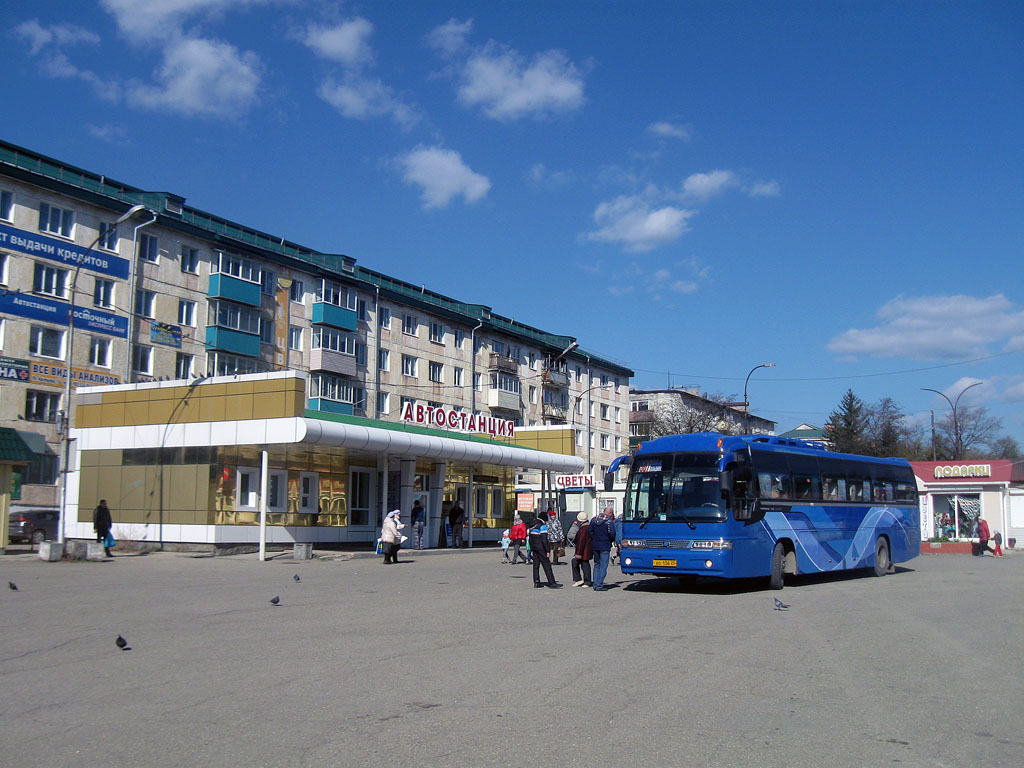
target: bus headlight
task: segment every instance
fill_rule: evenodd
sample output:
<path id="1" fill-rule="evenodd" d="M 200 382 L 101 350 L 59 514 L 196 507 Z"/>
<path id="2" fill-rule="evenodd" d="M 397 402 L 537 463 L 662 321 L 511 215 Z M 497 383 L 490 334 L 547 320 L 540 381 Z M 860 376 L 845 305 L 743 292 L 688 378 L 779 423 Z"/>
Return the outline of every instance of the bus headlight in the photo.
<path id="1" fill-rule="evenodd" d="M 706 560 L 705 563 L 705 567 L 708 568 L 712 568 L 714 564 L 712 560 Z"/>
<path id="2" fill-rule="evenodd" d="M 624 563 L 627 567 L 628 566 L 632 565 L 632 559 L 628 557 L 624 559 Z"/>
<path id="3" fill-rule="evenodd" d="M 691 549 L 696 550 L 721 550 L 732 549 L 733 543 L 728 540 L 720 539 L 718 540 L 696 540 L 691 543 Z"/>

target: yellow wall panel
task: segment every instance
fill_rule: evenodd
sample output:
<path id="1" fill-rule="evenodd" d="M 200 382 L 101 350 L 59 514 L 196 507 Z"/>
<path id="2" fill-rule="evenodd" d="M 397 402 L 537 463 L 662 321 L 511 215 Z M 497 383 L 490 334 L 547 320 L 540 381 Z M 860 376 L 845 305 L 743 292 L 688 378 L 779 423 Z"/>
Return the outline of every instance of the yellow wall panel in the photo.
<path id="1" fill-rule="evenodd" d="M 124 425 L 124 415 L 125 407 L 123 402 L 117 403 L 109 403 L 105 402 L 101 407 L 101 425 L 107 427 Z M 121 394 L 119 393 L 109 393 L 112 394 Z"/>
<path id="2" fill-rule="evenodd" d="M 226 398 L 222 396 L 217 397 L 204 397 L 199 400 L 199 416 L 198 420 L 204 422 L 225 420 L 226 405 Z"/>

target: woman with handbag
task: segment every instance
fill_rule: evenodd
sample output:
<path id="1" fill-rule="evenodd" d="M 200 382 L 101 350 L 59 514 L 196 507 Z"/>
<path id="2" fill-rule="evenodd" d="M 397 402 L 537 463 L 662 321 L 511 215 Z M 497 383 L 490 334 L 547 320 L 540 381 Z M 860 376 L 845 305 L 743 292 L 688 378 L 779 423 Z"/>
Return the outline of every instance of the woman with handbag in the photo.
<path id="1" fill-rule="evenodd" d="M 101 500 L 94 511 L 94 530 L 96 534 L 96 541 L 103 543 L 106 558 L 113 558 L 109 547 L 113 545 L 113 538 L 111 534 L 112 522 L 112 516 L 105 500 Z"/>
<path id="2" fill-rule="evenodd" d="M 400 510 L 396 509 L 389 513 L 383 522 L 381 534 L 382 551 L 384 556 L 383 561 L 384 564 L 393 564 L 398 563 L 397 556 L 401 543 L 402 536 L 400 531 L 404 526 L 400 521 Z"/>

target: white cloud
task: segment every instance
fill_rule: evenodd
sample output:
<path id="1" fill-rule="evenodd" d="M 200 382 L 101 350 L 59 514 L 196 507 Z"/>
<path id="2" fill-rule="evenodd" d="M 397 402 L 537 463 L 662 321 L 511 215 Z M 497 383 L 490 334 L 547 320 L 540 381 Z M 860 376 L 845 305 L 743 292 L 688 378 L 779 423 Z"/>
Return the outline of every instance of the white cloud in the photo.
<path id="1" fill-rule="evenodd" d="M 64 47 L 83 43 L 94 45 L 100 43 L 100 37 L 96 33 L 76 25 L 69 24 L 42 26 L 37 19 L 32 19 L 16 26 L 14 30 L 15 34 L 30 43 L 30 55 L 36 55 L 46 46 Z"/>
<path id="2" fill-rule="evenodd" d="M 404 127 L 409 127 L 417 121 L 419 116 L 415 109 L 404 103 L 393 90 L 378 79 L 372 79 L 357 73 L 349 72 L 344 74 L 341 83 L 329 79 L 320 86 L 318 93 L 323 99 L 341 112 L 343 116 L 353 119 L 365 119 L 371 117 L 388 116 Z"/>
<path id="3" fill-rule="evenodd" d="M 89 134 L 95 138 L 115 144 L 120 145 L 125 145 L 129 144 L 127 131 L 123 126 L 107 124 L 103 125 L 87 124 L 86 129 Z"/>
<path id="4" fill-rule="evenodd" d="M 636 252 L 649 251 L 675 240 L 688 230 L 687 221 L 697 212 L 668 206 L 653 209 L 645 199 L 637 196 L 621 196 L 611 201 L 599 204 L 592 216 L 599 229 L 586 235 L 587 240 L 621 243 L 627 251 Z"/>
<path id="5" fill-rule="evenodd" d="M 624 286 L 618 285 L 612 285 L 607 288 L 607 292 L 615 296 L 624 296 L 633 293 L 634 287 L 629 285 Z"/>
<path id="6" fill-rule="evenodd" d="M 70 24 L 43 26 L 35 19 L 21 23 L 14 28 L 15 35 L 29 43 L 30 55 L 38 57 L 41 70 L 48 77 L 60 79 L 77 79 L 89 85 L 99 97 L 107 101 L 118 101 L 122 90 L 117 80 L 107 79 L 90 70 L 80 68 L 73 64 L 63 49 L 72 46 L 80 44 L 96 45 L 100 43 L 100 37 L 89 30 Z"/>
<path id="7" fill-rule="evenodd" d="M 374 26 L 366 19 L 360 17 L 329 27 L 311 25 L 306 31 L 302 41 L 319 56 L 353 68 L 365 66 L 373 61 L 373 53 L 368 41 Z"/>
<path id="8" fill-rule="evenodd" d="M 464 162 L 457 151 L 437 147 L 420 147 L 398 158 L 397 163 L 403 170 L 403 177 L 406 182 L 421 187 L 421 198 L 426 209 L 447 207 L 453 199 L 460 196 L 468 203 L 473 203 L 483 198 L 489 191 L 491 184 L 488 178 L 471 170 Z"/>
<path id="9" fill-rule="evenodd" d="M 201 115 L 232 117 L 245 112 L 256 103 L 260 80 L 258 56 L 250 52 L 241 52 L 230 44 L 214 40 L 184 37 L 168 42 L 163 50 L 163 61 L 155 73 L 156 84 L 133 83 L 128 92 L 128 102 L 140 107 L 177 112 L 189 116 Z"/>
<path id="10" fill-rule="evenodd" d="M 101 6 L 114 16 L 119 29 L 126 37 L 152 39 L 171 37 L 180 34 L 184 23 L 197 17 L 213 17 L 230 10 L 273 2 L 276 0 L 100 0 Z"/>
<path id="11" fill-rule="evenodd" d="M 959 359 L 990 354 L 990 345 L 1001 344 L 1009 351 L 1020 337 L 1024 336 L 1024 310 L 1001 294 L 982 298 L 960 295 L 907 298 L 900 296 L 885 303 L 876 313 L 879 323 L 873 328 L 848 330 L 832 339 L 826 346 L 831 352 L 844 355 L 864 355 L 883 358 L 906 358 L 918 360 L 943 359 Z"/>
<path id="12" fill-rule="evenodd" d="M 700 201 L 706 201 L 723 193 L 728 189 L 739 185 L 739 179 L 733 171 L 725 170 L 715 170 L 708 173 L 694 173 L 683 181 L 683 192 L 689 198 Z"/>
<path id="13" fill-rule="evenodd" d="M 687 280 L 675 280 L 670 283 L 669 286 L 671 290 L 678 293 L 689 294 L 696 292 L 699 287 L 695 281 Z"/>
<path id="14" fill-rule="evenodd" d="M 574 177 L 572 171 L 558 171 L 547 168 L 543 163 L 536 163 L 529 170 L 527 174 L 528 179 L 534 183 L 543 186 L 551 187 L 560 186 L 571 183 Z"/>
<path id="15" fill-rule="evenodd" d="M 671 138 L 685 141 L 689 141 L 691 137 L 691 131 L 689 126 L 683 126 L 664 121 L 658 121 L 648 126 L 648 131 L 662 138 Z"/>
<path id="16" fill-rule="evenodd" d="M 472 28 L 473 23 L 471 19 L 462 22 L 453 18 L 444 24 L 440 25 L 430 32 L 427 37 L 427 44 L 447 57 L 455 56 L 464 51 L 467 45 L 466 39 Z"/>
<path id="17" fill-rule="evenodd" d="M 757 182 L 750 185 L 744 189 L 750 197 L 778 197 L 781 193 L 780 186 L 777 181 L 770 181 L 768 182 Z"/>

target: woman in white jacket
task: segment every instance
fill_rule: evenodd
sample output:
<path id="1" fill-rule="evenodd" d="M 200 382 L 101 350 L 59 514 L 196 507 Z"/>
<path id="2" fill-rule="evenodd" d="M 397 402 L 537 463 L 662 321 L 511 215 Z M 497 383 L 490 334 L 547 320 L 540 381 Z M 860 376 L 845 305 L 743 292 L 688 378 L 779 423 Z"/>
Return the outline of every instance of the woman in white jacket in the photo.
<path id="1" fill-rule="evenodd" d="M 402 536 L 400 532 L 404 525 L 400 520 L 400 510 L 396 509 L 389 513 L 383 522 L 381 534 L 382 550 L 384 555 L 383 564 L 397 563 L 397 554 L 401 544 Z"/>

